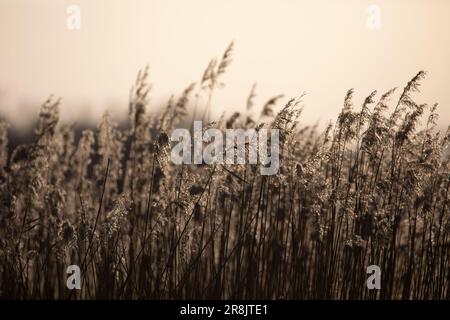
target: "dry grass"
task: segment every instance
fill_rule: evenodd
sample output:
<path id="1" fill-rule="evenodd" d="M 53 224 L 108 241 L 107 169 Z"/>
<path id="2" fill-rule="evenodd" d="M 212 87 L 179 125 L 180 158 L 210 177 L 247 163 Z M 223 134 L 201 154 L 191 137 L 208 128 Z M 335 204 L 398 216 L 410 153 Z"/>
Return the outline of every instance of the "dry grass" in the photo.
<path id="1" fill-rule="evenodd" d="M 279 96 L 269 100 L 261 109 L 259 119 L 253 100 L 256 91 L 254 86 L 243 112 L 209 125 L 219 128 L 246 128 L 261 125 L 281 129 L 280 172 L 273 176 L 260 176 L 258 165 L 172 165 L 168 159 L 170 131 L 188 118 L 190 108 L 208 120 L 214 91 L 220 88 L 220 77 L 231 62 L 232 44 L 220 60 L 212 60 L 199 84 L 190 85 L 178 99 L 173 97 L 161 115 L 148 113 L 148 69 L 141 70 L 130 94 L 130 128 L 119 130 L 106 112 L 96 132 L 85 130 L 78 142 L 72 127 L 58 125 L 58 101 L 51 98 L 42 105 L 34 144 L 19 146 L 10 153 L 7 148 L 7 125 L 0 122 L 0 298 L 45 299 L 105 298 L 110 299 L 223 298 L 246 299 L 262 298 L 311 299 L 450 299 L 449 132 L 442 134 L 435 129 L 436 106 L 417 105 L 412 97 L 426 73 L 420 72 L 406 85 L 397 101 L 390 103 L 394 89 L 380 96 L 374 92 L 355 111 L 351 89 L 346 95 L 343 108 L 335 124 L 322 133 L 314 127 L 300 127 L 298 120 L 301 110 L 301 99 L 293 100 L 276 114 Z M 66 266 L 78 264 L 82 271 L 82 291 L 66 289 Z M 382 271 L 382 290 L 367 290 L 366 266 L 378 264 Z"/>

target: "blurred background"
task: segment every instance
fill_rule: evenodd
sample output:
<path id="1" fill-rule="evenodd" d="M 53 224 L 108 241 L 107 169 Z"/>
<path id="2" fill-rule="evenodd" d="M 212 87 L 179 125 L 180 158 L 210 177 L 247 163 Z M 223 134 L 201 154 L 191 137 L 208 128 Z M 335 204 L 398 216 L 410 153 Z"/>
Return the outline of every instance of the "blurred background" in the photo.
<path id="1" fill-rule="evenodd" d="M 64 122 L 79 122 L 91 125 L 97 122 L 105 109 L 110 109 L 117 118 L 126 116 L 129 90 L 139 69 L 148 64 L 150 68 L 150 80 L 153 85 L 150 108 L 157 109 L 166 103 L 171 94 L 179 94 L 191 82 L 198 81 L 211 58 L 220 57 L 230 41 L 235 40 L 234 61 L 223 79 L 227 86 L 216 92 L 213 102 L 212 117 L 218 117 L 224 110 L 228 113 L 243 109 L 252 84 L 257 81 L 255 104 L 259 106 L 274 95 L 285 94 L 285 100 L 306 91 L 303 122 L 319 122 L 323 125 L 334 119 L 342 106 L 346 90 L 355 88 L 355 103 L 358 107 L 372 90 L 385 91 L 393 87 L 402 87 L 421 69 L 429 72 L 417 101 L 421 103 L 440 103 L 440 126 L 447 125 L 450 114 L 448 85 L 450 81 L 450 1 L 446 0 L 308 0 L 104 0 L 0 0 L 0 117 L 8 120 L 16 131 L 24 132 L 36 118 L 41 104 L 51 94 L 63 98 L 61 117 Z M 78 5 L 81 10 L 81 30 L 69 30 L 66 25 L 68 5 Z M 366 25 L 370 15 L 366 9 L 375 3 L 381 10 L 381 30 L 372 30 Z"/>

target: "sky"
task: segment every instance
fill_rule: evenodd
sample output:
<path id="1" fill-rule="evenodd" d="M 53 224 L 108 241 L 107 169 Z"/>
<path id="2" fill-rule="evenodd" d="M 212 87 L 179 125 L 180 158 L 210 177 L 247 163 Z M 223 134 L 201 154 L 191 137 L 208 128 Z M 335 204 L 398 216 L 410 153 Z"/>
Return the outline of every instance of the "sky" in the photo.
<path id="1" fill-rule="evenodd" d="M 212 116 L 246 109 L 245 103 L 253 83 L 257 82 L 255 105 L 261 108 L 265 101 L 278 94 L 285 94 L 286 100 L 305 92 L 303 122 L 325 124 L 336 118 L 348 89 L 355 88 L 355 105 L 359 106 L 370 91 L 377 90 L 381 93 L 393 87 L 402 88 L 420 69 L 429 72 L 416 99 L 421 103 L 440 103 L 440 126 L 450 124 L 450 94 L 448 88 L 450 81 L 450 1 L 446 0 L 244 0 L 57 0 L 0 0 L 0 117 L 7 118 L 16 128 L 23 128 L 37 117 L 40 105 L 51 94 L 62 98 L 61 117 L 63 121 L 96 123 L 105 109 L 110 109 L 118 118 L 126 114 L 129 91 L 139 69 L 149 64 L 152 88 L 150 109 L 164 105 L 172 94 L 180 94 L 192 81 L 198 81 L 211 58 L 220 57 L 231 40 L 235 42 L 234 60 L 223 80 L 227 85 L 214 94 Z M 80 30 L 70 30 L 66 23 L 69 15 L 66 11 L 71 4 L 80 7 Z M 373 16 L 366 10 L 371 4 L 380 7 L 380 30 L 368 28 L 367 21 Z"/>

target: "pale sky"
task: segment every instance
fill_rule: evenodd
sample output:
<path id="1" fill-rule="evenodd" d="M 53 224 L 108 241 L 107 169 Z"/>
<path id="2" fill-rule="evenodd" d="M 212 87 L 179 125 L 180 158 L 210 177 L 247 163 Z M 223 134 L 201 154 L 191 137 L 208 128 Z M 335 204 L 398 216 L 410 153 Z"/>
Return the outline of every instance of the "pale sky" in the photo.
<path id="1" fill-rule="evenodd" d="M 247 97 L 253 83 L 258 82 L 256 103 L 259 107 L 270 97 L 282 93 L 288 98 L 307 91 L 303 123 L 334 120 L 342 105 L 346 90 L 355 88 L 355 104 L 359 106 L 366 95 L 377 89 L 380 93 L 392 87 L 402 87 L 421 69 L 429 72 L 417 101 L 421 103 L 440 103 L 441 125 L 449 124 L 450 112 L 450 44 L 450 1 L 444 0 L 220 0 L 0 0 L 0 116 L 8 118 L 18 128 L 37 117 L 40 103 L 51 93 L 64 98 L 60 116 L 66 121 L 86 119 L 96 122 L 105 108 L 113 109 L 118 116 L 126 113 L 129 89 L 139 69 L 148 64 L 150 68 L 150 79 L 153 85 L 151 108 L 166 102 L 171 94 L 178 94 L 193 81 L 197 81 L 211 58 L 220 56 L 230 41 L 235 40 L 234 61 L 224 79 L 227 86 L 216 93 L 212 114 L 218 116 L 224 111 L 244 110 Z M 66 9 L 71 3 L 81 7 L 81 31 L 70 31 L 66 26 Z M 365 9 L 373 3 L 381 7 L 381 30 L 376 31 L 368 29 L 366 22 L 369 16 Z"/>

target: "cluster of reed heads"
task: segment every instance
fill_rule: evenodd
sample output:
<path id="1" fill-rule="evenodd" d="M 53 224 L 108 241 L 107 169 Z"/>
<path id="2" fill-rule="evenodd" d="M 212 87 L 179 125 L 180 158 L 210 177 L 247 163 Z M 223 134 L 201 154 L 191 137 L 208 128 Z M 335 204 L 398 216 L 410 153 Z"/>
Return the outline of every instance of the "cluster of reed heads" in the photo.
<path id="1" fill-rule="evenodd" d="M 204 128 L 274 128 L 280 130 L 280 170 L 275 176 L 262 176 L 257 165 L 173 165 L 169 160 L 171 131 L 182 123 L 189 126 L 198 115 L 208 120 L 214 92 L 222 86 L 221 79 L 232 59 L 233 44 L 220 59 L 211 61 L 199 82 L 191 85 L 178 97 L 172 97 L 162 112 L 149 112 L 149 94 L 151 90 L 147 68 L 140 71 L 131 91 L 129 107 L 130 123 L 121 129 L 106 112 L 96 130 L 86 129 L 78 138 L 72 125 L 58 125 L 60 101 L 50 97 L 41 107 L 33 143 L 8 150 L 8 125 L 0 123 L 0 297 L 26 299 L 411 299 L 450 299 L 450 288 L 449 131 L 442 133 L 436 128 L 437 105 L 416 104 L 413 97 L 425 75 L 421 70 L 402 90 L 393 89 L 379 96 L 375 90 L 356 109 L 353 105 L 352 90 L 348 91 L 336 123 L 322 131 L 316 126 L 301 126 L 302 96 L 292 99 L 283 107 L 279 107 L 282 95 L 271 98 L 260 110 L 254 105 L 255 86 L 251 91 L 243 111 L 207 124 Z M 368 265 L 378 265 L 381 270 L 381 290 L 369 290 L 366 285 Z M 81 290 L 68 290 L 66 267 L 77 264 L 81 271 Z"/>

